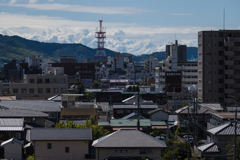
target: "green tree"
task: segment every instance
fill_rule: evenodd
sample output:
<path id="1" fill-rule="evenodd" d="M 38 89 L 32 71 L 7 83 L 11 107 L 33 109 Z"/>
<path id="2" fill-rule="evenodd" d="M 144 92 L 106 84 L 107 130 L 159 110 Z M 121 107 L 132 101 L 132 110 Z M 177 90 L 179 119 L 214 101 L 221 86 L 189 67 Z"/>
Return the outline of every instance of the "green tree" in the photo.
<path id="1" fill-rule="evenodd" d="M 56 128 L 91 128 L 92 130 L 92 134 L 93 140 L 95 140 L 104 136 L 110 133 L 110 132 L 105 129 L 101 126 L 99 126 L 96 122 L 95 116 L 91 116 L 89 120 L 85 120 L 87 121 L 83 124 L 76 125 L 78 124 L 73 123 L 73 121 L 68 121 L 67 119 L 65 124 L 63 121 L 56 124 L 55 127 Z"/>
<path id="2" fill-rule="evenodd" d="M 88 92 L 85 96 L 85 99 L 88 101 L 93 101 L 94 99 L 94 94 L 92 92 Z"/>
<path id="3" fill-rule="evenodd" d="M 136 92 L 140 92 L 139 86 L 136 86 L 135 91 Z"/>
<path id="4" fill-rule="evenodd" d="M 233 141 L 227 145 L 226 146 L 227 154 L 229 155 L 227 159 L 227 160 L 231 160 L 234 159 L 234 146 L 233 148 L 234 144 L 234 141 Z M 240 136 L 237 137 L 236 146 L 237 146 L 236 149 L 236 159 L 240 159 Z"/>
<path id="5" fill-rule="evenodd" d="M 132 92 L 133 90 L 132 86 L 130 86 L 127 88 L 127 92 Z"/>
<path id="6" fill-rule="evenodd" d="M 132 88 L 132 92 L 136 92 L 136 87 L 134 85 Z"/>
<path id="7" fill-rule="evenodd" d="M 34 154 L 30 156 L 26 159 L 29 160 L 34 160 Z"/>
<path id="8" fill-rule="evenodd" d="M 92 86 L 93 88 L 98 89 L 99 88 L 99 84 L 98 81 L 94 80 L 92 84 Z"/>
<path id="9" fill-rule="evenodd" d="M 144 85 L 144 82 L 142 81 L 138 83 L 141 85 Z"/>
<path id="10" fill-rule="evenodd" d="M 154 128 L 152 132 L 150 132 L 150 135 L 154 137 L 159 136 L 160 135 L 160 131 L 158 129 Z"/>
<path id="11" fill-rule="evenodd" d="M 187 147 L 187 143 L 185 142 L 180 142 L 178 143 L 171 143 L 170 142 L 171 146 L 167 146 L 169 147 L 165 150 L 163 158 L 165 160 L 172 160 L 173 158 L 173 151 L 174 149 L 174 154 L 175 160 L 185 160 L 183 159 L 187 158 L 187 154 L 188 152 Z M 190 156 L 191 158 L 191 154 L 190 152 Z"/>
<path id="12" fill-rule="evenodd" d="M 84 94 L 86 89 L 86 86 L 80 81 L 82 80 L 78 81 L 76 88 L 77 94 Z"/>

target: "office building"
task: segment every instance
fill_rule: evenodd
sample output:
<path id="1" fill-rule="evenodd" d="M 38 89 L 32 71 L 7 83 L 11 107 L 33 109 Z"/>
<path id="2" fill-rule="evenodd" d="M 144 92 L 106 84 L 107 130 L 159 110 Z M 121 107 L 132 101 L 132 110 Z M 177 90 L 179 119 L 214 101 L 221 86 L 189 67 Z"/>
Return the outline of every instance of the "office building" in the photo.
<path id="1" fill-rule="evenodd" d="M 176 45 L 178 49 L 177 50 L 177 54 L 178 62 L 183 62 L 187 61 L 187 54 L 186 50 L 187 46 L 185 45 L 178 45 L 178 41 L 176 39 L 175 44 Z M 170 57 L 170 49 L 171 43 L 170 45 L 166 45 L 166 60 L 169 55 Z"/>

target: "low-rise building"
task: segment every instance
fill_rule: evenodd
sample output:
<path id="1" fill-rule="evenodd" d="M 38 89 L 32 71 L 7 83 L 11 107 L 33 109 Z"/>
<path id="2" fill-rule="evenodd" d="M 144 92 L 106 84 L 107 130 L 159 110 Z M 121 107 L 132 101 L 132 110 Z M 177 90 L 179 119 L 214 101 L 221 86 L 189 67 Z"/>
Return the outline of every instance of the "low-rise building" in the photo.
<path id="1" fill-rule="evenodd" d="M 22 152 L 23 142 L 19 141 L 18 139 L 12 138 L 8 140 L 1 143 L 1 147 L 5 148 L 4 149 L 4 158 L 7 159 L 22 160 L 23 157 L 21 156 L 23 155 Z"/>
<path id="2" fill-rule="evenodd" d="M 167 147 L 165 143 L 165 142 L 162 141 L 149 135 L 137 130 L 133 129 L 130 129 L 126 130 L 122 129 L 108 135 L 94 141 L 92 145 L 96 148 L 96 160 L 111 159 L 116 159 L 118 160 L 128 158 L 130 159 L 137 158 L 145 157 L 146 159 L 149 158 L 155 160 L 161 160 L 161 151 L 162 149 Z"/>

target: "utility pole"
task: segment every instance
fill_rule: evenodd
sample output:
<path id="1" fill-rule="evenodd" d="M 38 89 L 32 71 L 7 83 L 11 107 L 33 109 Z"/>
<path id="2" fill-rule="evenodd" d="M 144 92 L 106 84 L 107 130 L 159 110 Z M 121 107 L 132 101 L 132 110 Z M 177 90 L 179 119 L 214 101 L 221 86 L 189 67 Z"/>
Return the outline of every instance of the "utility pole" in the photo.
<path id="1" fill-rule="evenodd" d="M 187 154 L 188 160 L 190 160 L 190 155 L 188 154 L 190 154 L 189 150 L 190 152 L 189 139 L 189 133 L 190 135 L 189 130 L 189 107 L 190 107 L 188 103 L 188 122 L 187 126 L 188 130 L 188 137 L 187 141 L 188 139 L 187 146 L 187 151 L 188 149 Z"/>
<path id="2" fill-rule="evenodd" d="M 140 117 L 139 114 L 140 116 L 139 105 L 139 90 L 138 92 L 138 97 L 137 95 L 138 99 L 138 118 L 137 125 L 137 129 L 140 130 L 140 119 L 139 121 Z"/>
<path id="3" fill-rule="evenodd" d="M 235 128 L 234 141 L 234 160 L 236 160 L 236 145 L 237 137 L 236 139 L 237 133 L 237 104 L 235 100 L 235 107 L 236 105 L 235 112 L 235 122 L 234 126 L 235 124 Z"/>
<path id="4" fill-rule="evenodd" d="M 111 119 L 111 110 L 112 112 L 111 107 L 112 107 L 111 100 L 111 94 L 110 97 L 110 114 L 109 123 Z"/>

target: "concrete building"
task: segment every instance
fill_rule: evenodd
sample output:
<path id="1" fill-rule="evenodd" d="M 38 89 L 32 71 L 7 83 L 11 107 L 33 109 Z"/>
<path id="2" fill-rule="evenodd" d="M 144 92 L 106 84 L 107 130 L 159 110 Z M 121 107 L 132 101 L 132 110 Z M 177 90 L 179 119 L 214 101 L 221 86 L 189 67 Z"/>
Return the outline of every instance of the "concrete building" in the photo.
<path id="1" fill-rule="evenodd" d="M 63 74 L 63 69 L 59 68 L 48 68 L 46 74 L 42 75 L 34 75 L 32 74 L 24 75 L 24 82 L 22 83 L 10 83 L 10 94 L 14 95 L 19 99 L 45 99 L 61 93 L 67 93 L 68 87 L 68 76 Z"/>
<path id="2" fill-rule="evenodd" d="M 150 73 L 153 71 L 154 71 L 154 70 L 158 65 L 159 67 L 159 60 L 156 58 L 154 58 L 154 55 L 151 55 L 149 60 L 145 60 L 144 63 L 144 67 L 145 71 L 146 71 Z"/>
<path id="3" fill-rule="evenodd" d="M 177 56 L 178 62 L 183 62 L 187 61 L 187 57 L 186 48 L 187 48 L 186 45 L 178 45 L 178 41 L 176 39 L 175 44 L 177 47 Z M 170 51 L 171 53 L 170 49 L 170 46 L 172 45 L 166 45 L 166 60 L 169 55 L 170 57 Z"/>
<path id="4" fill-rule="evenodd" d="M 240 30 L 221 30 L 217 31 L 204 31 L 198 32 L 198 79 L 199 77 L 198 86 L 198 96 L 200 102 L 217 102 L 228 103 L 236 101 L 229 95 L 240 98 L 240 45 Z"/>
<path id="5" fill-rule="evenodd" d="M 124 69 L 124 58 L 123 54 L 119 53 L 121 52 L 116 52 L 115 58 L 114 56 L 112 60 L 113 62 L 112 69 L 115 71 L 117 68 Z"/>

